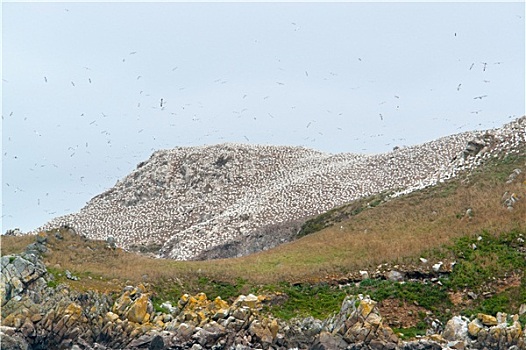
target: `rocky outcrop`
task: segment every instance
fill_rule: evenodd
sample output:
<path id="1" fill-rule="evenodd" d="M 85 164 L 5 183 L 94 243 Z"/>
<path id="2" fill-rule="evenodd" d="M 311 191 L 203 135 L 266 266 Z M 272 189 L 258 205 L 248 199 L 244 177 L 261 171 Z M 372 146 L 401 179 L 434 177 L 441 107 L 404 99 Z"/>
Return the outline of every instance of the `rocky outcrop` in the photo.
<path id="1" fill-rule="evenodd" d="M 366 296 L 348 296 L 343 302 L 339 313 L 325 320 L 317 320 L 311 317 L 284 322 L 262 312 L 262 307 L 267 301 L 267 296 L 241 295 L 230 303 L 220 298 L 210 299 L 203 293 L 195 295 L 183 294 L 173 306 L 171 302 L 161 304 L 161 310 L 153 306 L 152 295 L 144 285 L 128 286 L 116 295 L 92 291 L 80 292 L 63 285 L 55 286 L 43 263 L 39 252 L 46 250 L 46 235 L 42 235 L 21 254 L 2 256 L 2 264 L 0 292 L 2 300 L 0 335 L 3 349 L 148 349 L 152 350 L 173 349 L 228 349 L 237 350 L 260 349 L 351 349 L 376 350 L 399 349 L 409 350 L 432 349 L 525 349 L 525 330 L 521 328 L 517 315 L 509 316 L 501 312 L 495 316 L 480 314 L 474 319 L 457 316 L 448 321 L 442 332 L 414 341 L 401 341 L 391 328 L 385 324 L 375 301 Z"/>
<path id="2" fill-rule="evenodd" d="M 357 349 L 396 349 L 400 342 L 398 338 L 389 327 L 383 324 L 382 320 L 377 307 L 377 303 L 369 298 L 359 295 L 357 298 L 353 297 L 347 297 L 343 302 L 340 312 L 335 316 L 327 321 L 325 326 L 316 338 L 312 350 L 338 349 L 346 349 L 351 345 Z"/>
<path id="3" fill-rule="evenodd" d="M 180 148 L 158 151 L 112 188 L 92 199 L 80 212 L 54 219 L 39 230 L 71 225 L 79 233 L 92 239 L 103 240 L 114 236 L 114 244 L 130 250 L 133 245 L 153 247 L 153 253 L 165 257 L 182 260 L 194 259 L 199 256 L 222 256 L 215 247 L 228 247 L 232 254 L 241 255 L 273 246 L 274 242 L 259 239 L 261 235 L 273 235 L 284 225 L 320 213 L 362 197 L 386 191 L 396 191 L 395 195 L 408 193 L 449 179 L 464 171 L 473 169 L 489 158 L 516 151 L 526 143 L 526 116 L 498 129 L 481 132 L 470 132 L 449 136 L 417 146 L 400 148 L 389 153 L 373 155 L 353 154 L 327 154 L 300 147 L 268 146 L 254 146 L 235 144 Z M 235 241 L 244 241 L 253 244 L 254 249 L 240 249 Z M 294 237 L 285 233 L 282 238 L 289 241 Z"/>

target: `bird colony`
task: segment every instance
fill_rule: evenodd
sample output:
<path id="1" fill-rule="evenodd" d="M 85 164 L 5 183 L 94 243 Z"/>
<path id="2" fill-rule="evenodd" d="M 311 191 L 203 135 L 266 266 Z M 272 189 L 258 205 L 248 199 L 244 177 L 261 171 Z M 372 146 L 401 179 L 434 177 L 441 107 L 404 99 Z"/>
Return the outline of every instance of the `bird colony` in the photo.
<path id="1" fill-rule="evenodd" d="M 513 152 L 526 143 L 526 117 L 522 117 L 498 129 L 476 132 L 467 132 L 445 137 L 416 146 L 400 148 L 384 154 L 368 155 L 347 153 L 329 154 L 301 147 L 244 145 L 231 143 L 194 147 L 182 147 L 154 152 L 148 161 L 140 163 L 134 171 L 117 183 L 114 187 L 90 200 L 80 212 L 55 218 L 38 230 L 65 225 L 75 228 L 78 233 L 93 239 L 114 239 L 117 245 L 126 249 L 134 245 L 163 245 L 157 252 L 158 256 L 180 260 L 189 260 L 207 250 L 235 239 L 265 225 L 278 224 L 318 214 L 357 198 L 389 190 L 399 195 L 439 183 L 455 176 L 462 171 L 472 169 L 487 159 L 506 152 Z"/>

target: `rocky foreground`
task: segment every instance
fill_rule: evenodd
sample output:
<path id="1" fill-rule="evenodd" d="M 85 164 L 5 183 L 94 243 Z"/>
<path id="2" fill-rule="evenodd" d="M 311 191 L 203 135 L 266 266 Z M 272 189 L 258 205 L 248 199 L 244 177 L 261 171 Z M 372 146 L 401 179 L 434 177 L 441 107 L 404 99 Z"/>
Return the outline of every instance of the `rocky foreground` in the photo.
<path id="1" fill-rule="evenodd" d="M 402 349 L 406 350 L 441 349 L 526 349 L 526 330 L 521 327 L 517 315 L 510 316 L 500 312 L 495 316 L 480 314 L 471 319 L 455 315 L 443 328 L 439 327 L 429 329 L 427 336 L 411 341 L 403 341 L 383 321 L 375 301 L 366 296 L 348 296 L 343 302 L 339 313 L 325 320 L 310 318 L 282 321 L 262 312 L 262 308 L 268 300 L 267 296 L 242 295 L 230 304 L 219 297 L 211 301 L 202 293 L 192 296 L 182 295 L 174 306 L 168 301 L 161 305 L 162 311 L 154 309 L 151 294 L 145 286 L 129 286 L 116 295 L 103 294 L 92 291 L 81 293 L 63 285 L 54 286 L 53 279 L 42 262 L 41 254 L 46 251 L 47 234 L 41 232 L 22 254 L 2 256 L 0 281 L 1 319 L 0 333 L 2 349 L 179 349 L 230 349 L 234 350 L 257 349 L 354 349 L 373 350 Z"/>
<path id="2" fill-rule="evenodd" d="M 56 218 L 34 232 L 65 226 L 74 227 L 77 232 L 91 239 L 103 240 L 113 237 L 118 246 L 127 249 L 138 249 L 164 257 L 182 260 L 214 257 L 206 254 L 218 247 L 241 241 L 255 246 L 236 251 L 238 255 L 270 248 L 294 237 L 294 231 L 306 217 L 316 215 L 361 197 L 388 191 L 404 193 L 430 186 L 455 176 L 460 172 L 472 169 L 485 160 L 504 152 L 512 152 L 526 142 L 526 117 L 522 117 L 498 129 L 479 132 L 468 132 L 446 137 L 417 146 L 400 148 L 388 153 L 375 155 L 351 154 L 327 154 L 300 147 L 268 146 L 255 146 L 236 144 L 179 148 L 155 152 L 148 160 L 139 164 L 135 170 L 107 191 L 93 198 L 80 212 Z M 262 236 L 278 238 L 265 240 L 250 238 Z"/>

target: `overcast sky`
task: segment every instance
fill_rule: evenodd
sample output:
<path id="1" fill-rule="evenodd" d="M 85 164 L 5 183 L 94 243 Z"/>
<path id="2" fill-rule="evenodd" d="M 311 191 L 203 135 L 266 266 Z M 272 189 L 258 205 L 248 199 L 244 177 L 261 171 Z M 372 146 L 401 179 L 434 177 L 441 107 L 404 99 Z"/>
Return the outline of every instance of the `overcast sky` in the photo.
<path id="1" fill-rule="evenodd" d="M 504 3 L 2 3 L 2 8 L 2 230 L 18 227 L 25 231 L 34 229 L 56 216 L 80 210 L 91 198 L 114 185 L 158 149 L 229 142 L 280 145 L 301 145 L 326 152 L 380 153 L 389 151 L 395 146 L 414 145 L 459 132 L 495 128 L 525 113 L 525 3 Z"/>

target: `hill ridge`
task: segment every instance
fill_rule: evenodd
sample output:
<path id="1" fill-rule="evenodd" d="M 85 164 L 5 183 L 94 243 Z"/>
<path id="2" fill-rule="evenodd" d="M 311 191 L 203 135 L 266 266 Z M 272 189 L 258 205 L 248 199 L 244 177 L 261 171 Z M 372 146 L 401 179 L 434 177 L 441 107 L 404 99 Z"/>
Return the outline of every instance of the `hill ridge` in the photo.
<path id="1" fill-rule="evenodd" d="M 419 145 L 406 147 L 382 154 L 370 155 L 348 153 L 330 154 L 302 147 L 249 145 L 231 143 L 177 148 L 157 151 L 146 161 L 138 164 L 137 168 L 110 189 L 90 200 L 80 212 L 55 218 L 38 230 L 43 230 L 64 225 L 72 226 L 81 234 L 93 239 L 105 239 L 112 235 L 119 246 L 130 248 L 134 245 L 152 245 L 160 256 L 186 261 L 216 246 L 235 239 L 240 235 L 245 235 L 263 226 L 285 223 L 318 214 L 357 198 L 385 191 L 401 194 L 432 185 L 455 176 L 462 171 L 472 169 L 488 158 L 503 152 L 509 152 L 526 141 L 526 116 L 496 129 L 451 135 Z"/>

